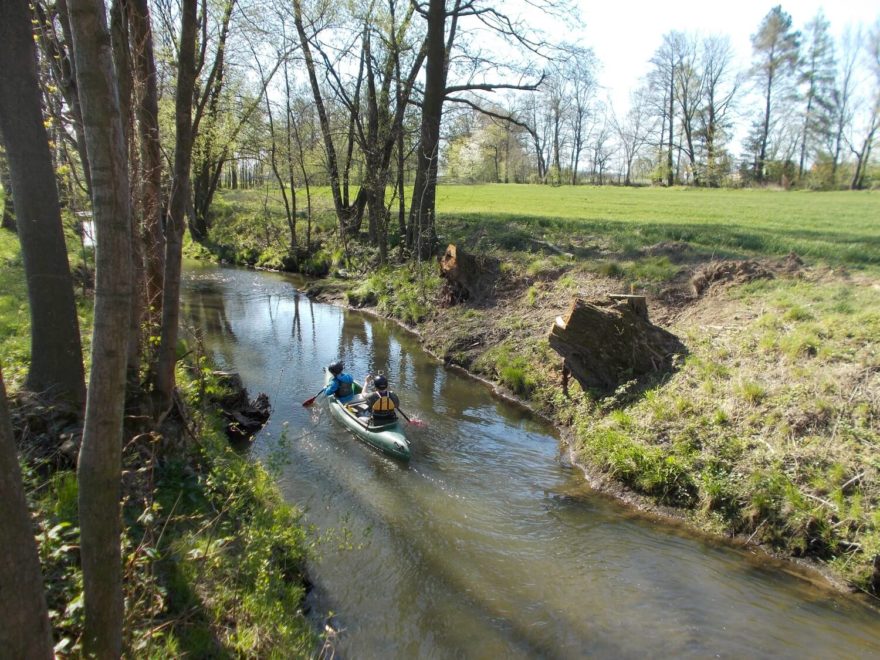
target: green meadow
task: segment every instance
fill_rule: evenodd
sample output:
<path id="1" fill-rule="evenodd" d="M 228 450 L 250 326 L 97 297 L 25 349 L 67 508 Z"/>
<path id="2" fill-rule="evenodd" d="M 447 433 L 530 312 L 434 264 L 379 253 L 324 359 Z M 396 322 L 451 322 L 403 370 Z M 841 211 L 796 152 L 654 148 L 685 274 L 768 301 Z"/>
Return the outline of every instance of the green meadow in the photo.
<path id="1" fill-rule="evenodd" d="M 780 256 L 793 251 L 809 260 L 853 267 L 880 265 L 880 192 L 816 192 L 739 189 L 644 188 L 493 184 L 485 185 L 439 185 L 437 192 L 437 231 L 442 241 L 461 241 L 482 230 L 485 246 L 506 251 L 536 251 L 535 240 L 544 240 L 580 258 L 622 256 L 662 241 L 686 242 L 698 257 L 739 257 Z M 218 243 L 238 248 L 247 247 L 262 252 L 286 233 L 280 196 L 277 189 L 222 191 L 214 208 L 218 220 L 213 237 Z M 328 187 L 312 188 L 313 215 L 319 227 L 327 230 L 335 226 Z M 269 222 L 275 226 L 274 232 L 253 231 Z M 303 191 L 298 191 L 298 210 L 306 207 Z M 386 202 L 393 198 L 390 190 Z"/>
<path id="2" fill-rule="evenodd" d="M 592 236 L 599 247 L 624 252 L 664 241 L 683 241 L 699 252 L 724 256 L 759 256 L 784 255 L 791 251 L 812 259 L 855 266 L 880 264 L 880 194 L 869 192 L 793 192 L 769 190 L 697 189 L 682 188 L 564 187 L 500 184 L 473 186 L 441 186 L 438 190 L 438 232 L 454 235 L 459 225 L 481 224 L 508 248 L 535 238 L 545 238 L 578 255 L 579 249 L 571 240 Z"/>

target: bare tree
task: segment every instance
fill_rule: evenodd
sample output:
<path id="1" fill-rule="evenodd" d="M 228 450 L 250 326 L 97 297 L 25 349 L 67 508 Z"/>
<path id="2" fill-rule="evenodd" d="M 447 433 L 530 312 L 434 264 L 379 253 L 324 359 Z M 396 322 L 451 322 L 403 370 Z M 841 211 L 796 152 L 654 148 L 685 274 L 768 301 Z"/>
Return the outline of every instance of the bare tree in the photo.
<path id="1" fill-rule="evenodd" d="M 867 168 L 875 141 L 880 129 L 880 20 L 879 18 L 870 31 L 865 44 L 864 55 L 870 78 L 869 89 L 866 101 L 867 112 L 865 114 L 864 126 L 861 139 L 850 138 L 849 142 L 851 151 L 856 158 L 856 167 L 850 185 L 850 189 L 861 189 L 865 187 Z"/>
<path id="2" fill-rule="evenodd" d="M 498 36 L 536 56 L 543 56 L 543 42 L 533 40 L 524 21 L 516 21 L 488 2 L 483 3 L 478 0 L 453 0 L 451 8 L 447 9 L 445 0 L 430 0 L 427 4 L 419 3 L 416 10 L 427 20 L 426 51 L 426 71 L 419 139 L 416 155 L 417 162 L 407 234 L 408 245 L 417 259 L 427 258 L 432 252 L 436 241 L 435 204 L 439 154 L 440 132 L 444 103 L 448 101 L 468 105 L 485 113 L 490 112 L 474 95 L 508 89 L 531 91 L 537 90 L 544 77 L 533 83 L 513 84 L 493 82 L 487 79 L 478 80 L 478 73 L 497 72 L 509 67 L 500 62 L 487 61 L 484 57 L 467 58 L 468 79 L 460 84 L 448 84 L 449 74 L 455 62 L 454 51 L 461 21 L 473 18 L 482 29 L 491 30 Z M 557 7 L 551 2 L 532 1 L 530 6 L 553 12 Z"/>
<path id="3" fill-rule="evenodd" d="M 827 147 L 832 159 L 831 180 L 832 184 L 836 185 L 838 181 L 837 174 L 843 148 L 846 141 L 846 133 L 852 124 L 854 113 L 854 98 L 857 85 L 857 65 L 861 52 L 863 35 L 860 29 L 854 32 L 848 29 L 844 34 L 842 56 L 834 90 L 832 94 L 833 106 L 833 127 L 829 135 L 829 142 Z"/>
<path id="4" fill-rule="evenodd" d="M 135 95 L 141 170 L 139 201 L 140 225 L 143 231 L 145 266 L 145 297 L 150 335 L 155 335 L 159 330 L 162 310 L 165 241 L 162 229 L 162 166 L 158 108 L 158 77 L 154 55 L 153 38 L 148 0 L 130 0 L 129 13 L 131 41 L 134 54 Z"/>
<path id="5" fill-rule="evenodd" d="M 0 228 L 14 232 L 16 231 L 14 201 L 12 196 L 10 175 L 6 152 L 2 142 L 2 131 L 0 131 L 0 185 L 2 185 L 4 192 L 2 216 L 0 216 Z"/>
<path id="6" fill-rule="evenodd" d="M 596 112 L 598 120 L 591 134 L 590 150 L 591 154 L 593 182 L 599 185 L 605 185 L 605 172 L 609 161 L 614 153 L 610 143 L 612 138 L 613 129 L 603 103 Z"/>
<path id="7" fill-rule="evenodd" d="M 63 119 L 73 131 L 75 150 L 81 164 L 86 195 L 91 195 L 91 182 L 82 123 L 82 116 L 76 79 L 76 70 L 71 49 L 72 41 L 67 9 L 67 0 L 59 0 L 54 3 L 39 1 L 32 4 L 37 26 L 37 32 L 47 68 L 55 87 L 59 91 L 67 110 L 68 116 Z M 66 129 L 61 135 L 68 136 Z"/>
<path id="8" fill-rule="evenodd" d="M 333 130 L 322 90 L 318 78 L 317 66 L 312 48 L 312 39 L 310 33 L 306 31 L 307 25 L 303 12 L 301 0 L 293 0 L 295 24 L 299 38 L 307 74 L 313 94 L 324 143 L 330 187 L 339 226 L 340 236 L 345 236 L 354 218 L 362 214 L 366 201 L 365 195 L 359 194 L 353 203 L 349 203 L 348 193 L 347 162 L 340 171 L 339 159 L 333 139 Z M 361 61 L 358 78 L 361 79 L 364 67 Z M 354 94 L 354 98 L 359 98 L 359 85 Z M 353 138 L 348 140 L 349 146 L 353 145 Z M 348 134 L 353 134 L 353 124 Z"/>
<path id="9" fill-rule="evenodd" d="M 677 73 L 675 77 L 674 96 L 680 112 L 679 119 L 679 127 L 684 139 L 680 149 L 684 151 L 689 163 L 689 170 L 695 184 L 700 185 L 700 169 L 697 163 L 697 117 L 699 109 L 703 103 L 704 83 L 703 77 L 698 65 L 697 41 L 694 37 L 680 33 L 675 40 Z"/>
<path id="10" fill-rule="evenodd" d="M 703 94 L 699 112 L 700 132 L 705 145 L 705 183 L 712 188 L 720 185 L 719 157 L 730 128 L 729 112 L 733 105 L 739 86 L 739 81 L 731 70 L 734 57 L 729 38 L 714 36 L 703 40 L 701 57 Z"/>
<path id="11" fill-rule="evenodd" d="M 576 185 L 581 156 L 586 144 L 586 133 L 588 117 L 593 110 L 592 106 L 595 99 L 597 84 L 595 73 L 597 65 L 595 56 L 591 50 L 579 47 L 571 47 L 562 69 L 563 73 L 568 81 L 568 90 L 570 98 L 569 115 L 571 147 L 570 158 L 570 185 Z"/>
<path id="12" fill-rule="evenodd" d="M 0 130 L 9 163 L 13 196 L 15 200 L 18 234 L 22 249 L 31 318 L 31 360 L 26 386 L 33 391 L 65 396 L 79 408 L 85 400 L 84 368 L 76 307 L 63 232 L 54 169 L 42 112 L 41 94 L 37 74 L 35 49 L 27 3 L 21 0 L 0 3 L 0 117 Z"/>
<path id="13" fill-rule="evenodd" d="M 675 113 L 676 89 L 680 74 L 680 66 L 684 56 L 686 40 L 681 32 L 674 31 L 664 35 L 662 43 L 650 61 L 654 67 L 649 76 L 649 87 L 652 91 L 661 121 L 660 149 L 662 154 L 661 171 L 667 186 L 673 186 L 675 178 L 674 155 Z"/>
<path id="14" fill-rule="evenodd" d="M 623 150 L 624 162 L 624 185 L 628 186 L 632 185 L 632 174 L 633 164 L 637 159 L 642 149 L 649 142 L 649 137 L 656 128 L 656 119 L 651 117 L 649 105 L 649 92 L 643 87 L 630 94 L 630 106 L 625 118 L 622 122 L 612 110 L 611 115 L 613 124 L 620 144 Z"/>

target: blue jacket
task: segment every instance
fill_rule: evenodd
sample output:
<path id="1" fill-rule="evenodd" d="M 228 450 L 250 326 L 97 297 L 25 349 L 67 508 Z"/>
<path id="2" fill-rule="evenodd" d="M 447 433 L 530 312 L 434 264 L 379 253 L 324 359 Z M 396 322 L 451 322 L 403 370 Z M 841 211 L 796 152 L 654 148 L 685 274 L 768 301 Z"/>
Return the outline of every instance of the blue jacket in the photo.
<path id="1" fill-rule="evenodd" d="M 352 376 L 344 372 L 333 378 L 324 391 L 325 396 L 336 394 L 340 402 L 346 403 L 352 399 L 354 395 L 352 385 L 354 381 Z"/>

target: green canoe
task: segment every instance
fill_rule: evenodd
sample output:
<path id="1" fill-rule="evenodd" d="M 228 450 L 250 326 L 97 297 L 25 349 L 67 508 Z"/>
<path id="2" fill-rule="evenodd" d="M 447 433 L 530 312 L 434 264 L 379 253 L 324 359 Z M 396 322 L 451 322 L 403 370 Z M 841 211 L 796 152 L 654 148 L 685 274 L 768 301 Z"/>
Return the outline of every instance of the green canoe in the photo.
<path id="1" fill-rule="evenodd" d="M 368 417 L 357 417 L 357 406 L 342 404 L 334 395 L 328 396 L 330 412 L 339 422 L 359 439 L 386 454 L 402 460 L 409 460 L 411 455 L 410 444 L 405 435 L 398 419 L 388 423 L 377 425 L 371 424 Z M 355 383 L 355 391 L 360 393 L 361 389 L 359 384 Z"/>

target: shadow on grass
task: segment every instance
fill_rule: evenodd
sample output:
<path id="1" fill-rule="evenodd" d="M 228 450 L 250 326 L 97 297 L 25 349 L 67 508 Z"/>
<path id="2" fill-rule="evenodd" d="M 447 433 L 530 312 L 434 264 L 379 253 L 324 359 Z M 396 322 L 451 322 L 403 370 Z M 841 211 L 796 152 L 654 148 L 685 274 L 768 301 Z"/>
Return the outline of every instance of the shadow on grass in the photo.
<path id="1" fill-rule="evenodd" d="M 709 257 L 783 256 L 793 251 L 805 257 L 858 267 L 880 265 L 880 232 L 874 235 L 833 229 L 813 229 L 795 224 L 782 228 L 748 228 L 732 223 L 653 223 L 590 219 L 578 220 L 540 218 L 518 215 L 460 214 L 440 220 L 448 239 L 486 248 L 494 247 L 511 251 L 539 252 L 544 248 L 536 239 L 552 242 L 558 248 L 582 259 L 601 257 L 633 255 L 645 247 L 668 241 L 685 243 L 693 250 L 694 260 Z"/>

